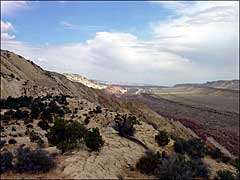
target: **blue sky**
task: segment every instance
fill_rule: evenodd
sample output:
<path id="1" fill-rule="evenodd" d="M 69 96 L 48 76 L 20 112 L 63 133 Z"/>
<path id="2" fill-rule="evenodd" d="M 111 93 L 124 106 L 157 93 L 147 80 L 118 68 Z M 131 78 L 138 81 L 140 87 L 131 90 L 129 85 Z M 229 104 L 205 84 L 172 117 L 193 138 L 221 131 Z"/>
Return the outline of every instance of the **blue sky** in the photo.
<path id="1" fill-rule="evenodd" d="M 16 52 L 34 61 L 46 69 L 61 72 L 68 72 L 77 73 L 95 79 L 114 81 L 123 81 L 164 85 L 171 85 L 184 82 L 201 82 L 220 79 L 238 79 L 239 71 L 238 66 L 239 48 L 238 43 L 239 15 L 238 2 L 187 2 L 179 1 L 165 2 L 161 1 L 157 2 L 72 2 L 63 1 L 29 2 L 23 1 L 17 2 L 1 1 L 1 48 Z"/>
<path id="2" fill-rule="evenodd" d="M 96 32 L 101 31 L 106 31 L 115 32 L 113 31 L 131 32 L 143 39 L 149 38 L 151 34 L 148 27 L 150 22 L 163 19 L 170 15 L 169 11 L 151 3 L 145 2 L 73 2 L 62 2 L 47 1 L 43 2 L 31 3 L 31 7 L 28 7 L 27 9 L 16 14 L 5 17 L 3 15 L 3 21 L 7 20 L 14 24 L 18 40 L 25 41 L 35 44 L 50 43 L 54 44 L 67 43 L 72 43 L 81 41 L 85 41 L 90 38 L 94 37 Z M 65 27 L 66 22 L 75 26 L 76 27 Z"/>

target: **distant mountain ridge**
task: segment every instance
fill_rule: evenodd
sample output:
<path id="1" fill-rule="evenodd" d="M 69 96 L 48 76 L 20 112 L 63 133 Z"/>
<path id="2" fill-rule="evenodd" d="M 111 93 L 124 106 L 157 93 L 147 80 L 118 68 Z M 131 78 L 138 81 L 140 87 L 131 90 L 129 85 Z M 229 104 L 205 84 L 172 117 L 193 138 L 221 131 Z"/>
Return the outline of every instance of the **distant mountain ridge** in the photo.
<path id="1" fill-rule="evenodd" d="M 220 80 L 216 81 L 208 81 L 205 83 L 199 84 L 201 83 L 191 83 L 177 84 L 173 86 L 175 87 L 205 87 L 221 89 L 238 90 L 239 90 L 239 80 Z"/>

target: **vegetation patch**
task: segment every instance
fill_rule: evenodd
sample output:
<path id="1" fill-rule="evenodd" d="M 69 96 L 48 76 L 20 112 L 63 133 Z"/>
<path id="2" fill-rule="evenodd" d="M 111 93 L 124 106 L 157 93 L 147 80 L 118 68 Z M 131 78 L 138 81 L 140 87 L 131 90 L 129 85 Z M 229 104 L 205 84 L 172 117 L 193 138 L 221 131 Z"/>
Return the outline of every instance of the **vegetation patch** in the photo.
<path id="1" fill-rule="evenodd" d="M 92 151 L 96 151 L 100 149 L 103 146 L 104 142 L 101 135 L 100 134 L 100 133 L 98 128 L 93 128 L 87 132 L 85 139 L 86 146 L 92 150 Z"/>
<path id="2" fill-rule="evenodd" d="M 13 168 L 12 159 L 13 161 L 13 156 L 11 152 L 7 151 L 4 151 L 0 153 L 0 163 L 1 161 L 0 169 L 0 173 L 3 173 L 7 171 L 12 169 Z"/>
<path id="3" fill-rule="evenodd" d="M 208 178 L 208 169 L 207 167 L 200 159 L 196 160 L 187 159 L 183 156 L 178 155 L 169 157 L 164 155 L 162 155 L 159 153 L 152 153 L 154 154 L 149 154 L 139 159 L 136 166 L 140 171 L 142 173 L 150 175 L 153 175 L 160 179 L 187 179 L 204 178 Z"/>
<path id="4" fill-rule="evenodd" d="M 221 171 L 217 171 L 217 173 L 215 177 L 213 178 L 216 180 L 237 180 L 237 179 L 232 172 L 231 172 L 227 170 L 219 170 Z"/>
<path id="5" fill-rule="evenodd" d="M 156 142 L 160 145 L 158 146 L 163 146 L 167 145 L 170 141 L 170 139 L 168 133 L 165 131 L 159 131 L 159 132 L 155 137 Z"/>
<path id="6" fill-rule="evenodd" d="M 26 172 L 34 172 L 32 173 L 41 172 L 47 172 L 55 166 L 55 163 L 53 159 L 48 153 L 47 151 L 40 149 L 31 150 L 30 148 L 20 146 L 20 147 L 16 149 L 16 162 L 15 167 L 14 167 L 16 171 L 21 173 Z"/>
<path id="7" fill-rule="evenodd" d="M 114 123 L 113 128 L 117 131 L 118 131 L 120 136 L 133 136 L 135 132 L 134 124 L 135 126 L 135 124 L 139 124 L 139 122 L 135 116 L 131 115 L 124 114 L 124 115 L 117 114 L 114 120 Z"/>
<path id="8" fill-rule="evenodd" d="M 83 125 L 76 121 L 70 122 L 68 122 L 61 118 L 55 119 L 53 127 L 50 128 L 50 130 L 47 135 L 48 141 L 53 145 L 57 146 L 57 148 L 61 149 L 63 153 L 70 149 L 72 149 L 78 146 L 79 142 L 80 143 L 87 131 L 87 130 Z"/>

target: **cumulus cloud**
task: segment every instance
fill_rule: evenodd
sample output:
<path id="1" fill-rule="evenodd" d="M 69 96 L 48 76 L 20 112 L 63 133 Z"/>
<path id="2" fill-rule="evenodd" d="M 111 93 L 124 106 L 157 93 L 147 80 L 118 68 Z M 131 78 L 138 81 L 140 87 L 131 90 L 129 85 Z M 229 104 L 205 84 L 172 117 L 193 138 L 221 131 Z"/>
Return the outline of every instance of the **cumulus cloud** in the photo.
<path id="1" fill-rule="evenodd" d="M 138 82 L 144 81 L 142 75 L 144 73 L 148 73 L 160 71 L 183 74 L 191 69 L 191 62 L 187 59 L 176 54 L 163 51 L 160 51 L 149 43 L 141 41 L 134 35 L 127 33 L 120 33 L 98 32 L 94 38 L 89 40 L 84 43 L 64 45 L 60 46 L 53 46 L 49 45 L 36 47 L 34 48 L 29 45 L 19 42 L 6 42 L 1 46 L 5 49 L 9 49 L 32 59 L 46 68 L 57 71 L 66 72 L 73 72 L 83 74 L 95 79 L 99 78 L 103 80 L 117 80 L 116 78 L 122 77 L 122 80 L 129 80 L 133 82 L 136 81 L 136 75 L 140 76 Z M 147 77 L 151 79 L 151 76 Z"/>
<path id="2" fill-rule="evenodd" d="M 13 25 L 9 22 L 5 22 L 1 20 L 1 40 L 3 41 L 15 39 L 15 35 L 10 35 L 8 32 L 13 30 Z"/>
<path id="3" fill-rule="evenodd" d="M 1 33 L 1 40 L 3 41 L 15 39 L 15 35 L 11 35 L 7 33 Z"/>
<path id="4" fill-rule="evenodd" d="M 11 23 L 9 22 L 5 22 L 1 20 L 1 32 L 7 32 L 13 30 L 13 27 Z"/>

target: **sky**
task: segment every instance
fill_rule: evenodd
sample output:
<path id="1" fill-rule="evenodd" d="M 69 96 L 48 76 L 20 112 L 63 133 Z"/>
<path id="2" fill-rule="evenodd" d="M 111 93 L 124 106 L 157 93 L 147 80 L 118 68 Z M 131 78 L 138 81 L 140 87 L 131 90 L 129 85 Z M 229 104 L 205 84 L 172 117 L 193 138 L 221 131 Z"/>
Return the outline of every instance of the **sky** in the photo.
<path id="1" fill-rule="evenodd" d="M 239 2 L 235 1 L 142 1 L 133 2 L 121 1 L 117 2 L 97 1 L 90 2 L 70 1 L 1 1 L 1 49 L 12 51 L 33 61 L 45 69 L 58 72 L 76 73 L 91 79 L 119 82 L 130 82 L 169 86 L 179 83 L 201 83 L 206 81 L 239 79 Z"/>

